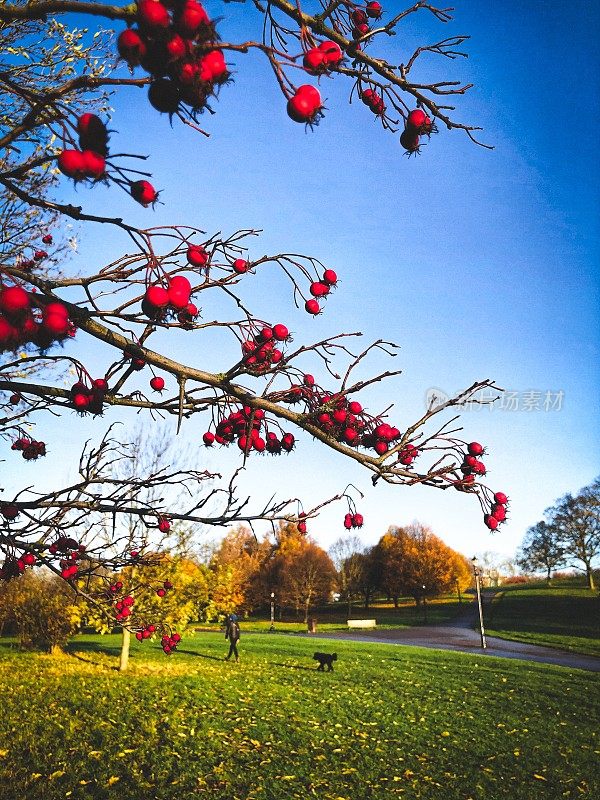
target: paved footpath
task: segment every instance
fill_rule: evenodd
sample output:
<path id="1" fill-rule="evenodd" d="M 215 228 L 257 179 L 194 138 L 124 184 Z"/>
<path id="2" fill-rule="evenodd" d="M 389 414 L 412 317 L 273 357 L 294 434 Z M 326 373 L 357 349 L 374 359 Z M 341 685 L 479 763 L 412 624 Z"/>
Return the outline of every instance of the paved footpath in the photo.
<path id="1" fill-rule="evenodd" d="M 476 608 L 470 607 L 468 611 L 450 622 L 436 626 L 418 626 L 409 628 L 317 633 L 300 635 L 312 638 L 335 639 L 403 645 L 407 645 L 472 653 L 478 656 L 494 656 L 555 664 L 567 667 L 600 672 L 600 658 L 567 652 L 548 647 L 539 646 L 486 636 L 487 648 L 482 649 L 479 628 L 475 629 L 476 615 Z"/>

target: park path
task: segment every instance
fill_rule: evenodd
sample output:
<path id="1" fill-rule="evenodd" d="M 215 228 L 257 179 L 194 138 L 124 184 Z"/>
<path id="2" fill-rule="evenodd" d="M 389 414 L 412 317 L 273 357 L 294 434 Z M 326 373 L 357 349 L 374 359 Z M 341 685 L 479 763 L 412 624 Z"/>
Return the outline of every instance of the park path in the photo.
<path id="1" fill-rule="evenodd" d="M 417 626 L 408 628 L 316 633 L 317 634 L 300 634 L 308 638 L 335 639 L 381 643 L 397 645 L 407 645 L 464 652 L 480 656 L 494 656 L 560 665 L 561 666 L 600 672 L 600 658 L 563 651 L 552 648 L 486 636 L 487 649 L 482 649 L 477 616 L 477 604 L 473 603 L 455 619 L 440 625 Z"/>

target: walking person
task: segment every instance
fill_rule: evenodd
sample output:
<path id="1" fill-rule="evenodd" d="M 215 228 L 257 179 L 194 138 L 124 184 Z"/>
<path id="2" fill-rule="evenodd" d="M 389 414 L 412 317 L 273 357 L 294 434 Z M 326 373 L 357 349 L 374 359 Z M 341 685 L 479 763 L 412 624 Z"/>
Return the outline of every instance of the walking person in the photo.
<path id="1" fill-rule="evenodd" d="M 225 660 L 229 660 L 233 654 L 237 663 L 239 660 L 239 656 L 237 648 L 237 644 L 240 638 L 240 627 L 237 621 L 237 616 L 233 614 L 227 618 L 225 634 L 225 639 L 230 641 L 229 653 L 225 658 Z"/>

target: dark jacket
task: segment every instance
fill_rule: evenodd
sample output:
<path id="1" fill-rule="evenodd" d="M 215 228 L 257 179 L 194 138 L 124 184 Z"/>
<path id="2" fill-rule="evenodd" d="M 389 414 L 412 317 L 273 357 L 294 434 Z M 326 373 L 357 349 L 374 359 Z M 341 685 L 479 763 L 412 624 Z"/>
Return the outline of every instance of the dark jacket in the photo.
<path id="1" fill-rule="evenodd" d="M 225 634 L 225 638 L 233 642 L 239 641 L 240 636 L 240 629 L 239 624 L 235 621 L 228 621 L 227 624 Z"/>

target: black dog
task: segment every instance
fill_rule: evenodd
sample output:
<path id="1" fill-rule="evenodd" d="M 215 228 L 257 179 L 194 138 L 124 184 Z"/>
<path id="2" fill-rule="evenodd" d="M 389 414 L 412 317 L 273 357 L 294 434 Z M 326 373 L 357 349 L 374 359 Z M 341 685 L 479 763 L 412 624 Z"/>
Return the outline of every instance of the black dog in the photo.
<path id="1" fill-rule="evenodd" d="M 313 660 L 319 661 L 318 671 L 323 671 L 326 663 L 329 671 L 333 671 L 333 662 L 337 660 L 337 653 L 330 654 L 319 652 L 314 652 Z"/>

